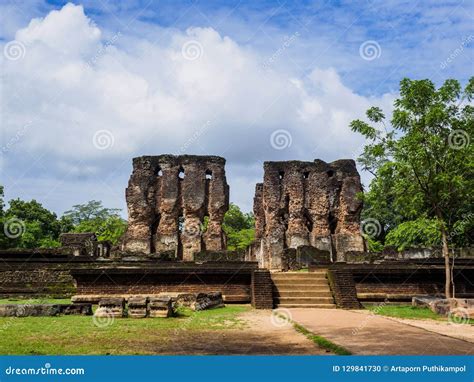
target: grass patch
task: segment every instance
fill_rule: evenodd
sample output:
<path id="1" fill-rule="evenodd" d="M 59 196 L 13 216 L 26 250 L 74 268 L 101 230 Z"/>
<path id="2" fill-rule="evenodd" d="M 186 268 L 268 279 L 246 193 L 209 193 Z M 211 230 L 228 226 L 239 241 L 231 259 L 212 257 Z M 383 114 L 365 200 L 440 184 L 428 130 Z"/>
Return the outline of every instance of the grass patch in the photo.
<path id="1" fill-rule="evenodd" d="M 200 332 L 205 332 L 230 329 L 245 329 L 245 322 L 237 316 L 251 308 L 244 306 L 232 305 L 227 307 L 195 312 L 189 309 L 179 309 L 176 316 L 171 318 L 147 318 L 143 319 L 123 318 L 116 318 L 109 326 L 101 327 L 96 325 L 92 316 L 25 317 L 0 317 L 0 354 L 21 355 L 55 355 L 130 354 L 164 354 L 170 346 L 191 335 L 198 336 Z M 31 300 L 1 300 L 1 303 L 32 303 Z M 48 302 L 57 303 L 62 300 L 47 299 Z"/>
<path id="2" fill-rule="evenodd" d="M 320 336 L 316 335 L 308 330 L 304 327 L 296 323 L 293 323 L 294 327 L 297 332 L 301 333 L 320 347 L 330 351 L 338 355 L 352 355 L 352 353 L 343 347 L 336 344 Z"/>
<path id="3" fill-rule="evenodd" d="M 16 298 L 2 299 L 0 299 L 0 304 L 71 304 L 71 300 L 68 298 L 53 298 L 47 297 L 49 298 L 43 298 L 21 299 Z"/>
<path id="4" fill-rule="evenodd" d="M 389 305 L 385 306 L 371 306 L 366 308 L 371 311 L 375 314 L 380 315 L 398 318 L 415 319 L 429 319 L 441 321 L 446 321 L 447 317 L 442 316 L 435 313 L 426 307 L 418 307 L 399 305 Z M 474 320 L 470 319 L 469 322 L 470 324 L 474 324 Z"/>

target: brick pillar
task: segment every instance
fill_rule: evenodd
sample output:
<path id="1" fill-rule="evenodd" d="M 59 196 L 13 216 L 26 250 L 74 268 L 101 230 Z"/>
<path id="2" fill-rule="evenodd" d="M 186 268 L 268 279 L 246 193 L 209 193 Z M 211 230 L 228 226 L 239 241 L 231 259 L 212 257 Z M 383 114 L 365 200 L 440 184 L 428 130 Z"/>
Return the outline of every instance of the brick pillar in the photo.
<path id="1" fill-rule="evenodd" d="M 273 285 L 269 270 L 264 269 L 253 270 L 251 284 L 251 288 L 252 306 L 256 309 L 273 309 Z"/>
<path id="2" fill-rule="evenodd" d="M 351 309 L 359 309 L 362 307 L 357 297 L 357 293 L 352 271 L 349 269 L 338 268 L 333 266 L 328 270 L 327 274 L 332 293 L 335 301 L 338 308 Z"/>

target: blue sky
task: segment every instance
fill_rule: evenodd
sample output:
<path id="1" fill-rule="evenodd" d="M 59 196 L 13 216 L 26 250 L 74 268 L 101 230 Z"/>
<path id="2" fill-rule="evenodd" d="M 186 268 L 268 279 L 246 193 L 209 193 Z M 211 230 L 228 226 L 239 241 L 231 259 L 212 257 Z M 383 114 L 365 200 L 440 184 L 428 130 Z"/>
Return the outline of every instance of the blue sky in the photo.
<path id="1" fill-rule="evenodd" d="M 363 117 L 366 107 L 377 104 L 389 114 L 401 78 L 429 78 L 439 85 L 447 78 L 456 78 L 464 83 L 473 72 L 474 1 L 318 1 L 312 2 L 182 1 L 88 1 L 74 2 L 0 1 L 2 20 L 0 27 L 2 80 L 1 182 L 5 187 L 7 197 L 35 198 L 60 214 L 72 205 L 92 199 L 102 199 L 107 206 L 124 208 L 124 191 L 131 168 L 131 158 L 138 155 L 168 153 L 216 154 L 226 157 L 231 199 L 247 210 L 251 209 L 254 184 L 262 178 L 262 161 L 267 160 L 356 158 L 364 142 L 348 128 L 350 120 Z M 286 147 L 278 147 L 270 139 L 281 134 Z M 17 56 L 8 51 L 18 46 Z"/>

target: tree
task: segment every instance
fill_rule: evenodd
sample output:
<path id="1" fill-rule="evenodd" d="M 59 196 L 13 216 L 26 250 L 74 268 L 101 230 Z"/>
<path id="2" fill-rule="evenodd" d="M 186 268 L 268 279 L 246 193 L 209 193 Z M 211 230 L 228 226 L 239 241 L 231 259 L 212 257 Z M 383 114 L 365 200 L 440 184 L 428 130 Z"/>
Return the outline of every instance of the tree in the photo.
<path id="1" fill-rule="evenodd" d="M 74 225 L 73 232 L 94 232 L 97 236 L 99 240 L 106 240 L 110 241 L 114 244 L 116 244 L 125 231 L 128 223 L 117 214 L 121 209 L 107 208 L 103 207 L 102 202 L 93 200 L 84 204 L 74 205 L 72 210 L 66 211 L 62 218 L 66 221 L 72 222 Z"/>
<path id="2" fill-rule="evenodd" d="M 109 216 L 117 216 L 121 209 L 111 208 L 104 208 L 101 201 L 92 200 L 84 204 L 78 204 L 73 206 L 71 210 L 66 211 L 63 216 L 71 220 L 74 225 L 77 225 L 84 221 L 88 221 L 98 219 L 106 220 Z"/>
<path id="3" fill-rule="evenodd" d="M 352 130 L 365 136 L 369 142 L 359 160 L 364 169 L 373 173 L 375 177 L 370 190 L 373 206 L 378 205 L 379 211 L 384 211 L 384 205 L 407 220 L 428 219 L 434 221 L 440 235 L 445 265 L 446 280 L 445 291 L 446 297 L 450 298 L 452 285 L 449 254 L 449 247 L 452 243 L 456 227 L 472 228 L 472 222 L 466 224 L 464 216 L 472 216 L 473 209 L 474 155 L 470 139 L 474 131 L 474 108 L 470 103 L 474 96 L 474 76 L 463 90 L 458 81 L 449 79 L 438 90 L 430 80 L 417 80 L 403 79 L 400 83 L 400 97 L 395 101 L 393 114 L 390 127 L 385 124 L 385 116 L 380 108 L 372 107 L 365 113 L 371 124 L 357 119 L 351 123 Z M 391 171 L 390 183 L 386 183 L 386 171 Z M 392 225 L 398 222 L 388 213 Z M 384 188 L 390 192 L 384 194 Z M 379 124 L 380 128 L 371 125 Z"/>
<path id="4" fill-rule="evenodd" d="M 223 229 L 227 236 L 227 248 L 230 250 L 236 250 L 241 251 L 243 250 L 254 241 L 255 233 L 254 225 L 255 221 L 253 213 L 243 213 L 237 205 L 231 203 L 224 217 L 223 225 Z"/>
<path id="5" fill-rule="evenodd" d="M 0 185 L 0 248 L 7 248 L 8 238 L 4 233 L 4 190 L 3 186 Z"/>
<path id="6" fill-rule="evenodd" d="M 57 219 L 57 215 L 45 208 L 35 200 L 27 201 L 23 201 L 19 199 L 14 199 L 9 202 L 9 208 L 3 213 L 3 232 L 5 236 L 2 243 L 2 248 L 28 248 L 45 247 L 50 246 L 55 247 L 59 246 L 58 237 L 62 230 L 61 222 Z"/>

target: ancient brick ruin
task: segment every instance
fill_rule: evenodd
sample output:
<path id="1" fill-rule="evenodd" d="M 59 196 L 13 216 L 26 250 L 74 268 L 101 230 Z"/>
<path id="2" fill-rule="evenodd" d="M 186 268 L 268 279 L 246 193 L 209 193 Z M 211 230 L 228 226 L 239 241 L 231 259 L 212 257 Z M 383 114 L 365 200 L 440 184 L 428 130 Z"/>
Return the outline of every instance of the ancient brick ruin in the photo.
<path id="1" fill-rule="evenodd" d="M 330 163 L 319 160 L 313 162 L 291 161 L 264 163 L 264 182 L 257 184 L 254 201 L 254 212 L 256 220 L 256 242 L 254 248 L 254 255 L 262 268 L 282 269 L 282 255 L 287 248 L 296 248 L 307 245 L 331 252 L 332 261 L 341 260 L 343 253 L 364 251 L 364 240 L 360 233 L 360 214 L 363 205 L 356 195 L 363 190 L 354 160 L 340 160 Z"/>
<path id="2" fill-rule="evenodd" d="M 126 198 L 128 210 L 128 228 L 123 241 L 122 250 L 129 252 L 151 254 L 149 253 L 172 251 L 179 260 L 192 261 L 195 253 L 205 250 L 221 250 L 225 248 L 225 238 L 222 228 L 223 217 L 229 206 L 229 190 L 225 174 L 225 159 L 218 156 L 172 155 L 134 157 L 133 170 L 126 192 Z"/>

